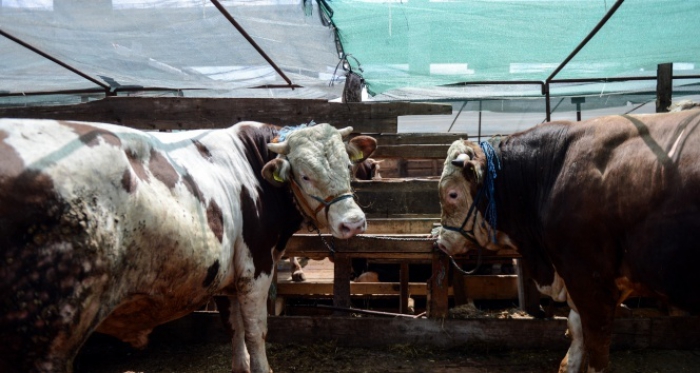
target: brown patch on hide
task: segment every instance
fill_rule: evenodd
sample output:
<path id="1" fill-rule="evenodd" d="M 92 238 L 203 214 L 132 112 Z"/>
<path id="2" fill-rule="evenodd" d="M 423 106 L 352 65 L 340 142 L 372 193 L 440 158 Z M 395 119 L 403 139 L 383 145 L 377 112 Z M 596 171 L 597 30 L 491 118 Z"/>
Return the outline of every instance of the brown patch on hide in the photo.
<path id="1" fill-rule="evenodd" d="M 223 237 L 223 215 L 221 209 L 216 202 L 212 199 L 209 203 L 207 210 L 207 220 L 210 228 L 215 235 L 221 244 Z"/>
<path id="2" fill-rule="evenodd" d="M 204 202 L 204 198 L 202 193 L 197 184 L 193 178 L 190 174 L 187 174 L 182 177 L 182 181 L 183 183 L 194 197 L 200 202 Z"/>
<path id="3" fill-rule="evenodd" d="M 134 172 L 138 178 L 144 181 L 148 181 L 149 177 L 140 158 L 136 153 L 132 151 L 125 151 L 128 160 Z"/>
<path id="4" fill-rule="evenodd" d="M 175 169 L 165 157 L 160 153 L 154 150 L 151 150 L 149 162 L 149 169 L 155 178 L 162 182 L 171 189 L 173 189 L 179 179 L 179 175 Z"/>
<path id="5" fill-rule="evenodd" d="M 59 124 L 70 128 L 79 136 L 79 140 L 89 147 L 93 147 L 99 145 L 99 138 L 102 138 L 105 143 L 118 147 L 121 147 L 121 141 L 118 136 L 111 132 L 88 124 L 65 121 L 59 121 Z"/>
<path id="6" fill-rule="evenodd" d="M 134 192 L 135 191 L 137 187 L 137 183 L 136 179 L 132 176 L 131 171 L 130 169 L 126 169 L 123 174 L 121 182 L 122 186 L 125 191 L 130 194 Z"/>
<path id="7" fill-rule="evenodd" d="M 203 287 L 207 287 L 212 284 L 212 283 L 215 279 L 218 273 L 220 266 L 219 260 L 217 260 L 208 268 L 207 273 L 202 285 Z"/>
<path id="8" fill-rule="evenodd" d="M 256 279 L 262 271 L 268 274 L 272 273 L 273 260 L 271 251 L 277 240 L 277 234 L 271 234 L 265 231 L 266 227 L 263 220 L 263 215 L 262 202 L 258 199 L 254 200 L 253 197 L 246 187 L 242 187 L 240 197 L 243 222 L 243 237 L 246 244 L 249 248 L 252 256 L 255 269 L 254 276 Z M 273 228 L 270 228 L 272 233 L 277 231 Z"/>
<path id="9" fill-rule="evenodd" d="M 18 175 L 23 169 L 24 163 L 15 149 L 4 141 L 10 135 L 5 132 L 0 130 L 0 169 L 3 175 L 0 175 L 0 179 L 8 175 Z"/>
<path id="10" fill-rule="evenodd" d="M 197 140 L 192 140 L 193 143 L 202 157 L 209 161 L 211 161 L 212 155 L 207 147 Z"/>

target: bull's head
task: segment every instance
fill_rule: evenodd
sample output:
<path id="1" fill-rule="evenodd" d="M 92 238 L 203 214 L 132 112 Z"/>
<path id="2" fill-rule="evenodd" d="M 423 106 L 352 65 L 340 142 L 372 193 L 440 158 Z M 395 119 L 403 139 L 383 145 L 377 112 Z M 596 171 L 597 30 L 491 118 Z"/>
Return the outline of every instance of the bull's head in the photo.
<path id="1" fill-rule="evenodd" d="M 279 186 L 289 183 L 301 210 L 318 228 L 328 227 L 333 236 L 345 239 L 364 232 L 366 228 L 365 215 L 352 197 L 350 168 L 353 163 L 364 161 L 376 149 L 376 139 L 366 136 L 357 136 L 344 145 L 343 138 L 352 133 L 352 126 L 339 130 L 325 123 L 292 131 L 282 142 L 267 144 L 270 150 L 278 154 L 277 158 L 267 163 L 262 172 L 266 180 L 274 185 Z"/>
<path id="2" fill-rule="evenodd" d="M 442 210 L 441 227 L 437 243 L 438 247 L 449 255 L 454 255 L 464 253 L 470 249 L 480 246 L 490 249 L 498 249 L 503 245 L 510 245 L 506 235 L 497 232 L 498 244 L 494 244 L 490 238 L 489 233 L 490 228 L 479 209 L 474 208 L 468 220 L 468 213 L 479 190 L 483 186 L 486 168 L 486 157 L 479 144 L 469 141 L 457 140 L 450 146 L 439 185 L 439 194 Z"/>

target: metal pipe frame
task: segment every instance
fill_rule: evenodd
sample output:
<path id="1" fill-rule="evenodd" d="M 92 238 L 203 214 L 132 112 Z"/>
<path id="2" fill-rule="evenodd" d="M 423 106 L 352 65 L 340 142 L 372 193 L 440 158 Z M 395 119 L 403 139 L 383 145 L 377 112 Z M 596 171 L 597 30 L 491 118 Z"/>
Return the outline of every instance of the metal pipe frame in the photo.
<path id="1" fill-rule="evenodd" d="M 54 57 L 43 51 L 0 29 L 0 35 L 4 36 L 4 37 L 45 58 L 78 75 L 90 81 L 103 88 L 106 95 L 114 95 L 114 92 L 111 86 L 92 77 L 71 66 L 55 57 Z"/>
<path id="2" fill-rule="evenodd" d="M 615 4 L 611 8 L 586 37 L 552 73 L 544 82 L 544 91 L 546 103 L 546 121 L 551 121 L 550 93 L 550 83 L 554 78 L 578 53 L 597 33 L 607 22 L 622 4 L 625 0 L 617 0 Z"/>
<path id="3" fill-rule="evenodd" d="M 292 90 L 298 86 L 294 84 L 274 62 L 258 45 L 239 23 L 238 23 L 218 0 L 210 0 L 220 12 L 239 32 L 249 43 L 268 63 L 288 84 L 288 85 Z"/>

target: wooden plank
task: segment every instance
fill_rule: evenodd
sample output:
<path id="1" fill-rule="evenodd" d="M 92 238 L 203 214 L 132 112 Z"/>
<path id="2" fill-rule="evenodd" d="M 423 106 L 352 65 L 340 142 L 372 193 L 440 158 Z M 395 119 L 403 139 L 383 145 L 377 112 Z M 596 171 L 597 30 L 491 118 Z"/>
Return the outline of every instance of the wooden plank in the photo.
<path id="1" fill-rule="evenodd" d="M 473 319 L 469 320 L 435 319 L 380 318 L 376 317 L 351 318 L 345 317 L 329 319 L 325 318 L 297 316 L 285 317 L 269 318 L 268 324 L 269 328 L 268 341 L 272 343 L 317 343 L 325 341 L 336 341 L 341 346 L 385 347 L 400 344 L 408 344 L 414 347 L 454 348 L 460 346 L 490 346 L 518 350 L 546 349 L 551 350 L 567 350 L 570 341 L 563 337 L 567 321 L 563 319 L 550 320 L 516 319 Z"/>
<path id="2" fill-rule="evenodd" d="M 372 154 L 372 158 L 393 158 L 416 159 L 440 159 L 444 160 L 447 156 L 449 145 L 406 145 L 384 146 L 380 141 L 378 147 Z"/>
<path id="3" fill-rule="evenodd" d="M 393 254 L 424 254 L 422 255 L 430 254 L 435 240 L 422 235 L 385 235 L 381 236 L 369 235 L 359 235 L 347 240 L 333 240 L 336 252 L 354 257 L 364 257 L 369 254 L 380 254 L 388 257 L 397 257 Z M 325 245 L 317 235 L 309 234 L 295 234 L 288 243 L 285 254 L 289 256 L 309 256 L 313 257 L 317 254 L 328 254 L 328 250 Z M 330 235 L 324 235 L 326 241 L 331 241 Z"/>
<path id="4" fill-rule="evenodd" d="M 414 145 L 424 145 L 428 144 L 433 145 L 450 145 L 455 141 L 461 139 L 467 139 L 468 135 L 465 133 L 460 134 L 458 133 L 406 133 L 397 134 L 381 133 L 371 133 L 370 135 L 377 139 L 380 146 Z M 357 136 L 357 134 L 352 134 L 350 138 Z"/>
<path id="5" fill-rule="evenodd" d="M 418 218 L 367 218 L 367 228 L 364 234 L 429 234 L 434 224 L 440 224 L 440 217 L 420 217 Z M 303 234 L 308 234 L 308 229 L 302 228 L 296 233 Z"/>
<path id="6" fill-rule="evenodd" d="M 540 349 L 565 351 L 569 346 L 570 340 L 563 335 L 567 327 L 565 318 L 545 319 L 419 319 L 372 317 L 339 317 L 335 318 L 306 316 L 269 316 L 268 321 L 269 330 L 267 341 L 271 343 L 295 344 L 333 342 L 343 347 L 385 347 L 406 344 L 416 347 L 451 348 L 470 346 L 491 346 L 515 351 Z M 616 349 L 637 349 L 641 348 L 660 349 L 675 348 L 689 350 L 700 348 L 698 333 L 700 329 L 700 316 L 686 317 L 628 318 L 615 320 L 611 348 Z M 230 338 L 223 330 L 218 312 L 197 312 L 155 328 L 153 340 L 167 339 L 201 343 L 214 341 L 222 343 L 230 342 Z"/>
<path id="7" fill-rule="evenodd" d="M 288 281 L 278 283 L 278 288 L 277 292 L 278 296 L 285 296 L 322 295 L 333 295 L 333 279 L 324 281 L 314 281 L 294 282 Z M 392 295 L 399 296 L 401 291 L 399 282 L 350 282 L 350 295 Z M 409 294 L 419 296 L 426 296 L 427 292 L 427 288 L 426 283 L 414 282 L 409 282 L 407 287 Z"/>
<path id="8" fill-rule="evenodd" d="M 427 217 L 425 218 L 398 218 L 384 219 L 380 218 L 376 219 L 368 219 L 366 234 L 385 234 L 389 233 L 398 234 L 429 234 L 431 231 L 433 226 L 440 223 L 440 219 L 436 217 L 432 218 Z"/>
<path id="9" fill-rule="evenodd" d="M 517 275 L 477 275 L 465 278 L 461 281 L 464 287 L 468 289 L 470 299 L 504 300 L 517 298 Z M 333 292 L 333 279 L 299 282 L 287 281 L 280 281 L 277 285 L 277 296 L 283 296 L 326 295 L 331 296 Z M 401 282 L 350 282 L 350 295 L 401 295 Z M 428 295 L 427 283 L 415 282 L 407 282 L 408 293 L 413 296 L 424 296 Z M 457 296 L 455 287 L 448 288 L 447 296 Z"/>
<path id="10" fill-rule="evenodd" d="M 362 234 L 347 240 L 332 240 L 329 234 L 322 235 L 326 241 L 334 243 L 336 252 L 352 257 L 396 259 L 430 259 L 434 251 L 433 246 L 435 239 L 428 237 L 424 234 L 412 235 L 368 235 Z M 285 256 L 327 257 L 331 253 L 317 234 L 295 234 L 288 242 L 285 252 Z M 482 260 L 486 261 L 494 257 L 518 257 L 518 253 L 513 250 L 503 250 L 495 252 L 482 253 Z M 477 251 L 473 250 L 459 258 L 475 259 Z"/>
<path id="11" fill-rule="evenodd" d="M 337 127 L 353 126 L 356 132 L 365 133 L 397 133 L 397 116 L 414 115 L 451 114 L 451 105 L 422 103 L 335 103 L 324 100 L 302 99 L 208 98 L 160 97 L 109 97 L 104 99 L 73 105 L 6 108 L 0 109 L 0 117 L 19 118 L 43 118 L 93 121 L 119 124 L 141 129 L 153 130 L 168 129 L 224 128 L 240 121 L 251 120 L 280 125 L 295 125 L 313 120 L 318 123 L 327 122 Z"/>
<path id="12" fill-rule="evenodd" d="M 365 181 L 353 181 L 352 186 L 357 196 L 358 203 L 366 214 L 371 214 L 375 217 L 389 217 L 402 214 L 431 214 L 439 216 L 441 211 L 437 189 L 439 178 L 421 179 L 388 179 Z"/>

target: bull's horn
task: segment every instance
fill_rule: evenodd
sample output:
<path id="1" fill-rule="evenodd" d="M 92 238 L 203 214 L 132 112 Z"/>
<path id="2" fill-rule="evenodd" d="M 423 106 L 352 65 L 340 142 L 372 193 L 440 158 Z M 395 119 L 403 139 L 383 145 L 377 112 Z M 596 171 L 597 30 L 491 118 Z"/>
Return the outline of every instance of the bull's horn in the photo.
<path id="1" fill-rule="evenodd" d="M 284 155 L 288 154 L 289 150 L 289 146 L 287 141 L 282 141 L 284 142 L 276 143 L 268 143 L 267 146 L 269 150 L 275 153 L 279 154 Z"/>
<path id="2" fill-rule="evenodd" d="M 451 162 L 452 165 L 462 168 L 464 167 L 466 161 L 470 159 L 469 155 L 465 153 L 461 153 L 463 154 L 460 154 L 453 160 Z"/>
<path id="3" fill-rule="evenodd" d="M 345 138 L 347 136 L 353 131 L 353 127 L 349 126 L 338 130 L 341 135 L 341 137 Z"/>

